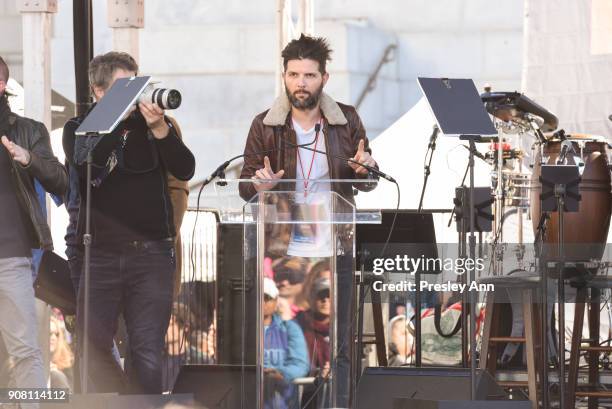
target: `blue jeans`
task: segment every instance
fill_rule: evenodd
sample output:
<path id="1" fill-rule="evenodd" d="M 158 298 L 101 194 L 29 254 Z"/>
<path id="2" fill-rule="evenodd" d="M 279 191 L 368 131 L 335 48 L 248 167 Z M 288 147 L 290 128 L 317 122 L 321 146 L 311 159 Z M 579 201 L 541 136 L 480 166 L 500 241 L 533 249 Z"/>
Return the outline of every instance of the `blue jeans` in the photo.
<path id="1" fill-rule="evenodd" d="M 90 278 L 89 327 L 87 339 L 89 343 L 89 357 L 88 392 L 93 393 L 113 392 L 158 394 L 162 392 L 162 357 L 165 336 L 169 323 L 173 291 L 173 274 L 176 263 L 174 240 L 167 240 L 128 243 L 120 248 L 92 248 Z M 128 333 L 131 362 L 131 371 L 127 376 L 113 355 L 113 338 L 117 331 L 119 314 L 124 316 Z M 80 339 L 84 340 L 84 287 L 85 281 L 83 277 L 79 286 L 77 316 Z"/>
<path id="2" fill-rule="evenodd" d="M 31 259 L 24 257 L 16 257 L 12 258 L 0 258 L 0 333 L 7 350 L 14 362 L 13 372 L 16 388 L 42 388 L 46 386 L 44 374 L 42 354 L 38 343 L 34 291 L 32 284 L 32 278 Z M 22 404 L 21 408 L 38 408 L 39 404 Z"/>

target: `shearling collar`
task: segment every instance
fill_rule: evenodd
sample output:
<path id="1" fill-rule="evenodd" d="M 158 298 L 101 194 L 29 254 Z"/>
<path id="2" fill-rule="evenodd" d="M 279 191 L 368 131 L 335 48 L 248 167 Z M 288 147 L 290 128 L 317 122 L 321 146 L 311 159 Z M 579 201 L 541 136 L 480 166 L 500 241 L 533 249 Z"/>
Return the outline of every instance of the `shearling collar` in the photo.
<path id="1" fill-rule="evenodd" d="M 264 125 L 271 126 L 280 126 L 285 125 L 291 106 L 287 95 L 283 92 L 275 101 L 263 120 Z M 330 125 L 346 125 L 348 122 L 345 116 L 339 106 L 331 97 L 324 93 L 322 93 L 320 103 L 321 109 L 325 118 Z"/>

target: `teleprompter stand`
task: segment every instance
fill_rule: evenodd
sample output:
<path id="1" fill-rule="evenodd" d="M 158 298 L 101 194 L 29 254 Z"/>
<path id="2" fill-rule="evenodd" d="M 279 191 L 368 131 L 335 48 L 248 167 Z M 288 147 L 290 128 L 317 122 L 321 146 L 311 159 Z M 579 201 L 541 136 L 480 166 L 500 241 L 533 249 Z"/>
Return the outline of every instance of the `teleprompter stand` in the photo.
<path id="1" fill-rule="evenodd" d="M 566 408 L 565 395 L 565 307 L 564 269 L 565 265 L 564 232 L 564 212 L 578 212 L 580 199 L 579 188 L 580 178 L 578 166 L 570 165 L 542 165 L 540 180 L 542 187 L 542 192 L 540 196 L 542 212 L 558 212 L 558 251 L 556 263 L 558 274 L 558 337 L 559 403 L 560 409 Z M 548 403 L 547 384 L 548 349 L 543 339 L 543 346 L 542 385 L 543 405 Z M 545 318 L 548 303 L 547 296 L 547 265 L 541 265 L 542 277 L 543 310 Z M 548 324 L 547 319 L 542 319 L 542 335 L 547 338 Z"/>
<path id="2" fill-rule="evenodd" d="M 79 166 L 86 162 L 86 189 L 85 230 L 83 238 L 84 251 L 83 270 L 85 288 L 84 293 L 83 350 L 82 381 L 82 394 L 88 393 L 89 375 L 89 343 L 88 339 L 90 320 L 89 314 L 91 251 L 92 238 L 91 231 L 91 215 L 93 150 L 104 135 L 110 134 L 125 117 L 137 101 L 139 96 L 150 82 L 150 76 L 118 79 L 100 100 L 76 130 L 75 136 L 86 139 L 75 140 L 75 161 Z"/>
<path id="3" fill-rule="evenodd" d="M 418 78 L 418 82 L 428 102 L 441 131 L 446 136 L 453 136 L 469 142 L 469 173 L 470 177 L 469 192 L 469 208 L 474 210 L 475 204 L 474 179 L 474 161 L 475 143 L 481 141 L 485 138 L 495 136 L 497 132 L 483 105 L 472 79 L 424 78 Z M 471 391 L 470 396 L 472 400 L 476 400 L 476 335 L 475 306 L 476 302 L 473 292 L 469 292 L 470 320 L 469 332 L 470 336 L 470 381 Z M 474 212 L 470 210 L 469 215 L 470 236 L 469 241 L 469 255 L 474 260 L 476 256 L 475 221 Z M 469 268 L 468 286 L 475 280 L 475 268 Z"/>

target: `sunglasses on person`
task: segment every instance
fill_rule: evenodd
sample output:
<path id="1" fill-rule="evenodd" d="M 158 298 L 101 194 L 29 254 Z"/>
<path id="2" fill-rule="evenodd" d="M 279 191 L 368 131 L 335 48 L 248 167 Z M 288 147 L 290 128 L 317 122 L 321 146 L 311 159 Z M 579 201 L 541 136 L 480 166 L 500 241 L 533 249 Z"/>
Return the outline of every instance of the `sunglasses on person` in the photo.
<path id="1" fill-rule="evenodd" d="M 318 301 L 322 301 L 330 298 L 330 291 L 328 290 L 324 290 L 317 293 L 317 299 Z"/>
<path id="2" fill-rule="evenodd" d="M 280 283 L 284 281 L 288 281 L 290 285 L 293 285 L 301 283 L 304 281 L 302 276 L 300 274 L 296 273 L 284 272 L 280 272 L 282 273 L 276 273 L 274 277 L 274 281 L 277 283 Z"/>

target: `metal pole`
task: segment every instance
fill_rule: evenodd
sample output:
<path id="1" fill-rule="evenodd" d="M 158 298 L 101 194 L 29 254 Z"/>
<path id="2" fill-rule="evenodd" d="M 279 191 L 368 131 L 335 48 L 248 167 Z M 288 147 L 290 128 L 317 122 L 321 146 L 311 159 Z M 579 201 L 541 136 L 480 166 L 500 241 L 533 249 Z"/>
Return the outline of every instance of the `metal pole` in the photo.
<path id="1" fill-rule="evenodd" d="M 76 112 L 77 116 L 83 115 L 89 108 L 91 103 L 89 83 L 88 75 L 89 63 L 93 56 L 92 22 L 91 9 L 91 0 L 73 1 L 73 38 L 76 94 Z"/>
<path id="2" fill-rule="evenodd" d="M 476 344 L 475 340 L 476 318 L 476 309 L 474 293 L 470 290 L 469 294 L 470 316 L 469 336 L 470 342 L 470 368 L 471 400 L 476 400 Z M 469 250 L 471 259 L 475 261 L 475 223 L 474 212 L 475 206 L 474 183 L 474 154 L 476 147 L 472 136 L 469 141 L 470 147 L 470 156 L 469 160 L 470 172 L 470 211 L 469 209 L 470 225 Z M 474 268 L 469 268 L 469 279 L 468 288 L 475 279 L 475 272 Z"/>
<path id="3" fill-rule="evenodd" d="M 84 295 L 84 328 L 82 336 L 83 354 L 83 368 L 81 389 L 83 394 L 88 394 L 89 358 L 89 326 L 90 272 L 91 250 L 91 196 L 92 164 L 93 161 L 91 149 L 87 156 L 86 191 L 86 218 L 85 233 L 83 237 L 84 251 L 84 280 L 85 284 Z"/>
<path id="4" fill-rule="evenodd" d="M 503 158 L 503 140 L 501 127 L 498 128 L 497 173 L 496 199 L 495 206 L 496 211 L 495 224 L 495 235 L 494 239 L 497 244 L 494 249 L 494 272 L 498 275 L 503 275 L 503 244 L 503 227 L 504 201 Z"/>
<path id="5" fill-rule="evenodd" d="M 469 304 L 468 294 L 464 292 L 461 295 L 462 308 L 461 321 L 461 364 L 463 368 L 467 368 L 468 364 L 468 345 L 469 341 L 468 332 L 468 302 Z M 459 223 L 459 258 L 463 259 L 467 257 L 467 245 L 466 240 L 467 236 L 465 218 L 465 211 L 461 216 Z M 465 193 L 462 183 L 461 205 L 464 209 L 466 200 Z M 467 283 L 467 274 L 460 278 L 462 283 Z M 469 164 L 466 170 L 466 176 L 469 169 Z"/>
<path id="6" fill-rule="evenodd" d="M 420 271 L 417 271 L 415 277 L 415 344 L 416 342 L 415 351 L 416 354 L 415 359 L 415 365 L 418 369 L 422 366 L 422 329 L 421 310 L 422 308 L 421 303 L 422 303 L 420 287 L 421 275 Z"/>
<path id="7" fill-rule="evenodd" d="M 548 305 L 547 266 L 545 262 L 544 251 L 545 246 L 544 241 L 544 236 L 541 239 L 541 246 L 539 258 L 539 266 L 541 270 L 542 277 L 541 288 L 541 298 L 542 302 L 541 309 L 541 350 L 542 360 L 540 380 L 541 386 L 541 391 L 542 409 L 548 409 L 549 405 L 548 400 Z"/>
<path id="8" fill-rule="evenodd" d="M 559 296 L 558 305 L 558 348 L 559 370 L 559 399 L 560 409 L 565 409 L 565 325 L 564 284 L 563 272 L 564 262 L 564 245 L 563 241 L 564 235 L 563 227 L 564 221 L 564 196 L 565 192 L 558 192 L 558 221 L 559 219 L 558 256 L 558 292 Z"/>

